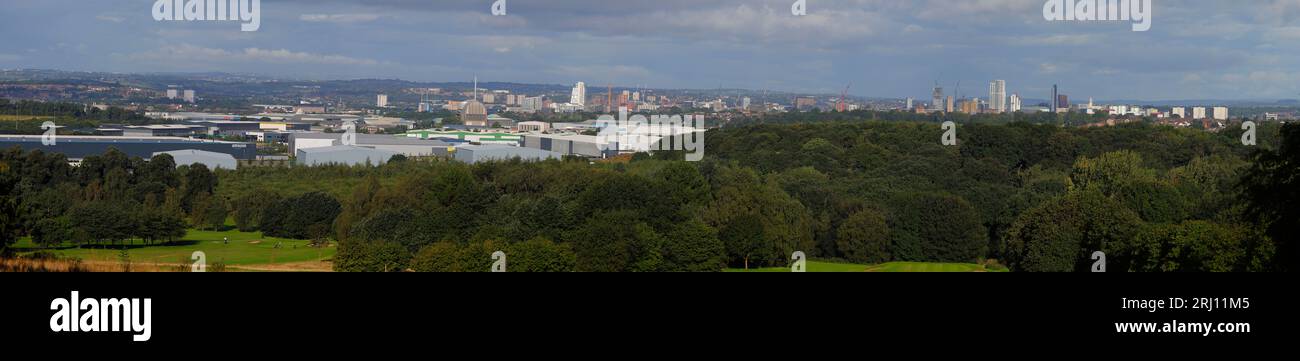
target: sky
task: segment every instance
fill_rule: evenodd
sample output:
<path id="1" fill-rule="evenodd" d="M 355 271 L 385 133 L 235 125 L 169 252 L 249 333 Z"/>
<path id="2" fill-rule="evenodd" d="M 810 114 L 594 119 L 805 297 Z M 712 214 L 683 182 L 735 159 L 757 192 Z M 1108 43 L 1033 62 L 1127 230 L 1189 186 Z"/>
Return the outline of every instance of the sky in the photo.
<path id="1" fill-rule="evenodd" d="M 953 93 L 959 81 L 962 96 L 987 96 L 990 80 L 1007 80 L 1007 91 L 1032 99 L 1046 99 L 1054 83 L 1073 99 L 1184 100 L 1188 99 L 1267 100 L 1300 98 L 1300 0 L 1155 0 L 1150 31 L 1133 32 L 1131 22 L 1049 21 L 1043 17 L 1045 0 L 806 0 L 806 16 L 791 14 L 792 0 L 505 0 L 506 16 L 492 15 L 493 0 L 261 0 L 260 29 L 242 32 L 238 22 L 155 21 L 152 0 L 6 0 L 0 23 L 0 67 L 119 72 L 234 72 L 319 80 L 373 78 L 447 82 L 472 80 L 528 83 L 639 86 L 654 88 L 737 88 L 837 94 L 848 85 L 855 96 L 926 99 L 936 81 Z"/>

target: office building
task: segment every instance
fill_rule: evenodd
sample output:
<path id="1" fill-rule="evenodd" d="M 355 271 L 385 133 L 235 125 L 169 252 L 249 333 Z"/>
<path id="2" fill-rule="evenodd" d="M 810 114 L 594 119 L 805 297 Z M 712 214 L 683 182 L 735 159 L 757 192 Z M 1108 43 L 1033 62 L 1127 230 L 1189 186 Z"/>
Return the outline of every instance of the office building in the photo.
<path id="1" fill-rule="evenodd" d="M 378 96 L 377 94 L 377 99 L 376 106 L 382 108 L 387 107 L 389 104 L 388 99 L 388 95 L 384 94 L 379 94 Z"/>

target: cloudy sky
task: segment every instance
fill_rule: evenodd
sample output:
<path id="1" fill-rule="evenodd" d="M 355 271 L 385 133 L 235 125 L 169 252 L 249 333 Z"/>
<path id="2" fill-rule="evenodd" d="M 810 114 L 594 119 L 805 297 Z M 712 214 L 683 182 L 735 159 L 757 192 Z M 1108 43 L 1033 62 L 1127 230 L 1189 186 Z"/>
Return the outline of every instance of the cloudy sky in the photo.
<path id="1" fill-rule="evenodd" d="M 467 81 L 477 74 L 480 80 L 564 84 L 576 82 L 664 88 L 740 88 L 835 93 L 851 82 L 853 95 L 924 98 L 936 80 L 950 90 L 960 80 L 963 95 L 986 95 L 989 80 L 1006 79 L 1009 92 L 1045 99 L 1054 82 L 1075 99 L 1300 99 L 1300 0 L 1156 0 L 1151 31 L 1133 33 L 1129 22 L 1048 22 L 1043 17 L 1043 0 L 807 0 L 807 16 L 792 16 L 790 0 L 507 0 L 507 16 L 491 16 L 492 0 L 262 0 L 261 29 L 243 33 L 235 22 L 156 22 L 152 15 L 153 0 L 5 0 L 1 28 L 0 67 L 125 72 L 242 72 L 311 79 L 394 78 L 422 81 Z"/>

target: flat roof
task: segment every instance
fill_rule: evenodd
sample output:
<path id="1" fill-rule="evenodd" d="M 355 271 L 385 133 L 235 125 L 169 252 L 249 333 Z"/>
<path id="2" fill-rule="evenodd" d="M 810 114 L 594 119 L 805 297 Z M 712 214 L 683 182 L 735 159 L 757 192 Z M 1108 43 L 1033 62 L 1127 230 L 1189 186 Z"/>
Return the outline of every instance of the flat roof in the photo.
<path id="1" fill-rule="evenodd" d="M 167 143 L 171 142 L 200 143 L 239 144 L 248 144 L 243 142 L 234 142 L 214 140 L 185 138 L 181 137 L 163 137 L 165 136 L 151 137 L 113 136 L 82 136 L 60 135 L 55 138 L 58 142 L 68 141 L 77 142 L 98 142 L 121 143 Z M 0 141 L 40 142 L 43 136 L 41 135 L 0 135 Z"/>

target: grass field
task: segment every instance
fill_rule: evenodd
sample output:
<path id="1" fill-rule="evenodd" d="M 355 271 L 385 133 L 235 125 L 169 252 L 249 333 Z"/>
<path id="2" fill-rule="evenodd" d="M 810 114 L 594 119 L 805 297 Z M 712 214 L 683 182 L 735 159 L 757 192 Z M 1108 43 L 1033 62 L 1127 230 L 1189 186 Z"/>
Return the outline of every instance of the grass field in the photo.
<path id="1" fill-rule="evenodd" d="M 0 121 L 14 121 L 37 120 L 49 120 L 54 118 L 50 116 L 19 115 L 6 115 L 0 114 Z"/>
<path id="2" fill-rule="evenodd" d="M 232 270 L 265 271 L 325 271 L 330 269 L 329 263 L 324 261 L 331 259 L 336 251 L 335 247 L 317 248 L 308 247 L 308 241 L 263 237 L 260 232 L 210 231 L 189 230 L 183 241 L 165 245 L 146 245 L 140 242 L 133 242 L 127 246 L 130 261 L 134 264 L 187 264 L 193 251 L 204 251 L 208 265 L 222 263 Z M 121 261 L 121 246 L 101 247 L 64 247 L 46 250 L 63 257 L 79 258 L 88 263 L 117 263 Z M 15 246 L 20 254 L 43 251 L 30 243 L 30 239 L 24 238 Z M 229 244 L 222 242 L 225 237 L 229 238 Z M 280 242 L 281 248 L 274 248 Z"/>
<path id="3" fill-rule="evenodd" d="M 1005 269 L 988 269 L 981 265 L 976 264 L 948 263 L 897 262 L 874 265 L 866 265 L 813 261 L 807 261 L 807 272 L 838 273 L 867 272 L 948 272 L 1005 272 Z M 789 267 L 777 267 L 773 268 L 760 268 L 748 270 L 732 268 L 725 271 L 730 272 L 790 272 Z"/>

